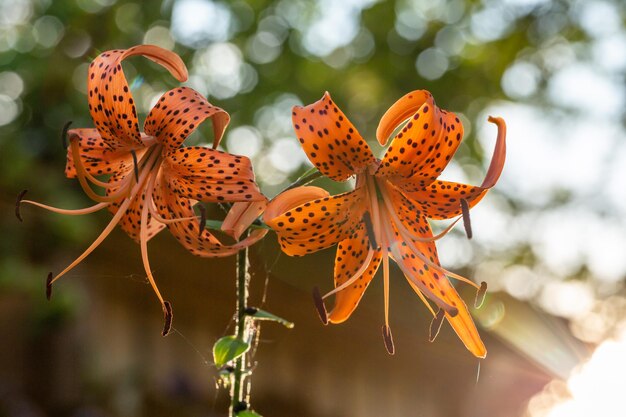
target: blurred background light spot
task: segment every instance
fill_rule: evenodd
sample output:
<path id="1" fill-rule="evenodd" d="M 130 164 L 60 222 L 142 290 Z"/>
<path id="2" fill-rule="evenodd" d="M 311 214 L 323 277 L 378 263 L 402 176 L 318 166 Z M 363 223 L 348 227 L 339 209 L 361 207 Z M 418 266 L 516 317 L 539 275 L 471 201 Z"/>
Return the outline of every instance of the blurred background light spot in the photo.
<path id="1" fill-rule="evenodd" d="M 618 73 L 626 70 L 626 33 L 621 32 L 598 39 L 594 42 L 592 48 L 593 62 L 600 66 L 605 70 Z"/>
<path id="2" fill-rule="evenodd" d="M 57 18 L 53 16 L 43 16 L 36 21 L 33 27 L 36 41 L 45 48 L 51 48 L 57 45 L 62 38 L 64 33 L 64 27 L 61 21 Z"/>
<path id="3" fill-rule="evenodd" d="M 91 37 L 87 32 L 83 31 L 72 31 L 63 38 L 62 46 L 63 50 L 68 57 L 73 58 L 77 58 L 82 56 L 87 53 L 87 52 L 91 46 Z"/>
<path id="4" fill-rule="evenodd" d="M 89 13 L 97 13 L 104 9 L 104 8 L 109 7 L 116 3 L 117 0 L 76 0 L 76 3 L 80 8 Z"/>
<path id="5" fill-rule="evenodd" d="M 451 234 L 447 235 L 445 239 L 440 240 L 437 244 L 437 246 L 441 263 L 448 269 L 461 268 L 467 265 L 474 258 L 474 252 L 472 248 L 472 245 L 465 235 L 460 233 Z"/>
<path id="6" fill-rule="evenodd" d="M 154 26 L 147 31 L 144 36 L 143 43 L 156 45 L 166 49 L 170 50 L 174 49 L 175 43 L 168 28 L 161 26 Z"/>
<path id="7" fill-rule="evenodd" d="M 241 51 L 236 45 L 229 43 L 215 43 L 204 49 L 197 52 L 195 56 L 193 70 L 195 75 L 203 77 L 206 83 L 207 89 L 209 94 L 221 99 L 232 97 L 238 93 L 253 88 L 257 80 L 255 70 L 248 65 L 244 64 Z"/>
<path id="8" fill-rule="evenodd" d="M 31 18 L 33 14 L 33 2 L 29 0 L 3 0 L 0 4 L 0 26 L 7 27 L 22 25 L 28 22 Z"/>
<path id="9" fill-rule="evenodd" d="M 6 125 L 10 123 L 18 116 L 19 112 L 19 108 L 17 103 L 14 99 L 9 96 L 4 94 L 0 94 L 0 126 Z"/>
<path id="10" fill-rule="evenodd" d="M 292 138 L 283 138 L 274 141 L 269 152 L 269 159 L 275 168 L 286 173 L 291 173 L 297 170 L 302 164 L 306 158 L 306 156 L 298 142 L 293 140 Z"/>
<path id="11" fill-rule="evenodd" d="M 453 26 L 447 26 L 438 31 L 435 40 L 435 46 L 448 55 L 459 55 L 465 45 L 465 35 L 457 28 Z"/>
<path id="12" fill-rule="evenodd" d="M 173 36 L 176 41 L 188 46 L 196 48 L 204 46 L 212 42 L 222 42 L 228 40 L 233 35 L 232 16 L 230 9 L 223 3 L 207 0 L 179 0 L 174 3 L 171 26 Z"/>
<path id="13" fill-rule="evenodd" d="M 622 20 L 620 11 L 616 8 L 614 4 L 604 1 L 586 1 L 584 2 L 579 2 L 578 19 L 581 26 L 589 35 L 598 37 L 618 31 L 622 26 Z"/>
<path id="14" fill-rule="evenodd" d="M 258 154 L 262 147 L 263 143 L 260 132 L 255 128 L 251 126 L 240 126 L 229 131 L 226 137 L 226 140 L 228 151 L 234 154 L 246 156 L 250 158 L 254 158 Z"/>
<path id="15" fill-rule="evenodd" d="M 623 388 L 626 384 L 626 358 L 624 354 L 626 350 L 626 334 L 622 332 L 614 338 L 608 339 L 598 346 L 589 360 L 574 370 L 565 385 L 562 381 L 553 381 L 530 401 L 527 411 L 530 417 L 586 417 L 590 416 L 619 417 L 624 416 L 623 395 Z M 562 387 L 557 390 L 553 389 L 554 384 Z"/>
<path id="16" fill-rule="evenodd" d="M 490 42 L 502 38 L 511 29 L 512 17 L 509 11 L 497 6 L 487 7 L 472 14 L 470 24 L 471 32 L 480 42 Z"/>
<path id="17" fill-rule="evenodd" d="M 502 87 L 505 93 L 510 97 L 514 99 L 527 97 L 533 95 L 537 90 L 541 77 L 540 70 L 534 65 L 530 63 L 522 61 L 517 61 L 504 72 L 501 82 Z"/>
<path id="18" fill-rule="evenodd" d="M 624 90 L 620 85 L 618 80 L 614 81 L 598 73 L 591 65 L 579 63 L 565 67 L 555 74 L 550 80 L 548 87 L 548 92 L 553 101 L 559 105 L 594 115 L 616 116 L 625 105 Z"/>
<path id="19" fill-rule="evenodd" d="M 526 266 L 522 265 L 514 265 L 505 270 L 501 277 L 503 287 L 512 296 L 520 300 L 532 300 L 541 288 L 544 277 L 542 277 Z"/>
<path id="20" fill-rule="evenodd" d="M 251 61 L 260 64 L 265 64 L 273 61 L 280 55 L 282 48 L 282 42 L 274 33 L 266 31 L 261 31 L 249 38 L 246 47 L 246 52 Z"/>
<path id="21" fill-rule="evenodd" d="M 0 72 L 0 94 L 7 96 L 11 99 L 14 100 L 18 99 L 24 90 L 24 83 L 21 77 L 17 73 L 10 71 Z"/>
<path id="22" fill-rule="evenodd" d="M 420 53 L 416 61 L 417 72 L 426 79 L 433 80 L 440 78 L 447 70 L 449 66 L 449 61 L 447 56 L 439 48 L 428 48 Z"/>
<path id="23" fill-rule="evenodd" d="M 585 314 L 593 307 L 594 299 L 594 294 L 589 284 L 579 281 L 553 281 L 545 283 L 540 295 L 539 302 L 542 308 L 549 313 L 558 316 L 568 318 L 574 318 Z"/>
<path id="24" fill-rule="evenodd" d="M 115 17 L 115 21 L 118 28 L 125 33 L 134 34 L 141 31 L 140 23 L 142 19 L 142 11 L 140 5 L 136 3 L 126 3 L 116 9 Z"/>

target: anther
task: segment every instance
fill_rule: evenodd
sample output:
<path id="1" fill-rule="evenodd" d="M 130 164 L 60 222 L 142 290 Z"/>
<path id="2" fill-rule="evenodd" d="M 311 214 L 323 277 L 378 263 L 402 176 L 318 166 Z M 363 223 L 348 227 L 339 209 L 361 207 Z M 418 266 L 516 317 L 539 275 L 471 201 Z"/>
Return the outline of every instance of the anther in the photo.
<path id="1" fill-rule="evenodd" d="M 48 301 L 51 299 L 52 291 L 52 280 L 53 276 L 52 272 L 50 272 L 47 277 L 46 282 L 46 297 Z"/>
<path id="2" fill-rule="evenodd" d="M 445 313 L 443 309 L 439 309 L 436 314 L 431 323 L 429 333 L 429 342 L 433 342 L 436 338 L 439 333 L 440 330 L 443 322 L 443 318 L 445 317 Z"/>
<path id="3" fill-rule="evenodd" d="M 18 195 L 15 204 L 15 214 L 17 218 L 20 222 L 23 222 L 20 211 L 21 206 L 21 202 L 27 192 L 27 190 L 22 190 Z"/>
<path id="4" fill-rule="evenodd" d="M 199 231 L 197 236 L 201 237 L 203 232 L 205 229 L 206 225 L 206 221 L 207 215 L 206 208 L 204 205 L 200 204 L 197 206 L 200 212 Z"/>
<path id="5" fill-rule="evenodd" d="M 323 324 L 326 325 L 328 324 L 328 320 L 327 311 L 323 300 L 318 287 L 314 287 L 312 293 L 314 304 L 320 318 Z"/>
<path id="6" fill-rule="evenodd" d="M 61 140 L 62 138 L 62 144 L 65 150 L 68 146 L 67 138 L 67 135 L 69 128 L 72 123 L 72 121 L 68 121 L 63 127 L 62 131 L 62 135 Z"/>
<path id="7" fill-rule="evenodd" d="M 164 313 L 165 319 L 164 327 L 162 332 L 162 336 L 166 336 L 170 332 L 171 328 L 173 315 L 172 313 L 172 309 L 171 305 L 169 301 L 164 301 L 163 305 L 164 309 Z"/>
<path id="8" fill-rule="evenodd" d="M 477 309 L 481 307 L 484 302 L 486 294 L 487 288 L 487 283 L 483 281 L 484 282 L 481 282 L 479 290 L 477 291 L 474 306 Z"/>
<path id="9" fill-rule="evenodd" d="M 390 355 L 394 355 L 395 351 L 395 346 L 394 346 L 392 334 L 389 326 L 385 324 L 382 327 L 382 333 L 384 341 L 385 346 L 387 351 Z"/>
<path id="10" fill-rule="evenodd" d="M 132 156 L 133 160 L 134 173 L 136 182 L 138 183 L 139 181 L 139 174 L 138 161 L 137 156 L 135 150 L 131 150 L 130 152 Z"/>
<path id="11" fill-rule="evenodd" d="M 462 213 L 463 222 L 466 234 L 468 239 L 472 239 L 473 234 L 472 231 L 470 218 L 469 205 L 466 199 L 461 199 L 460 202 Z"/>
<path id="12" fill-rule="evenodd" d="M 373 225 L 370 214 L 367 210 L 363 215 L 362 219 L 364 224 L 365 224 L 367 234 L 371 249 L 376 249 L 378 248 L 378 244 L 377 244 Z"/>

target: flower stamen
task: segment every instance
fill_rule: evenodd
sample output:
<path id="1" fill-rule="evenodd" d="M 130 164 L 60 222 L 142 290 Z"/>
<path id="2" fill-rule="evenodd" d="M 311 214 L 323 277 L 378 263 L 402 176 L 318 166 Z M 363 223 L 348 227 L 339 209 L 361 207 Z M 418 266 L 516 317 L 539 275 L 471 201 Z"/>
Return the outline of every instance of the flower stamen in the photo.
<path id="1" fill-rule="evenodd" d="M 434 342 L 434 341 L 438 335 L 440 330 L 442 326 L 443 320 L 445 316 L 445 312 L 443 309 L 439 309 L 436 314 L 431 323 L 429 330 L 429 342 Z"/>
<path id="2" fill-rule="evenodd" d="M 472 231 L 471 223 L 470 218 L 470 210 L 469 205 L 466 199 L 461 199 L 460 204 L 462 212 L 463 223 L 466 234 L 468 239 L 472 239 L 473 234 Z"/>
<path id="3" fill-rule="evenodd" d="M 326 325 L 328 324 L 328 317 L 326 308 L 318 287 L 314 287 L 312 291 L 313 301 L 314 301 L 314 305 L 323 324 Z"/>

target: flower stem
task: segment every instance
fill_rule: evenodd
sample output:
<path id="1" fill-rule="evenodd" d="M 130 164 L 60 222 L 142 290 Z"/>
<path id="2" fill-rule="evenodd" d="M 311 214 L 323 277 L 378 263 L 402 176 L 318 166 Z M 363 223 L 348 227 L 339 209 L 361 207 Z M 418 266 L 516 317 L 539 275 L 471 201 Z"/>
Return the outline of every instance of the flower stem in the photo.
<path id="1" fill-rule="evenodd" d="M 248 249 L 247 247 L 237 252 L 237 281 L 236 290 L 237 294 L 236 313 L 236 337 L 242 340 L 247 340 L 249 331 L 248 326 L 248 321 L 246 313 L 246 307 L 250 277 L 248 273 Z M 245 353 L 235 360 L 235 368 L 233 372 L 233 379 L 231 387 L 231 396 L 230 417 L 236 416 L 237 412 L 246 408 L 244 402 L 244 385 L 246 377 L 246 367 L 247 365 Z"/>

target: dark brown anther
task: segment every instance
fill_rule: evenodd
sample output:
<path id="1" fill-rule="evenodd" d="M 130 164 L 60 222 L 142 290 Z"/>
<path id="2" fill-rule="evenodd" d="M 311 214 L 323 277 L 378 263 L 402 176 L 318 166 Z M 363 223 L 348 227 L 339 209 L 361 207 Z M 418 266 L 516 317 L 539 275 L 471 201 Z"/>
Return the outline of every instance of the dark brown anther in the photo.
<path id="1" fill-rule="evenodd" d="M 387 351 L 390 355 L 394 355 L 395 351 L 395 346 L 394 346 L 392 334 L 389 326 L 385 324 L 385 325 L 382 326 L 382 333 L 384 341 L 385 346 Z"/>
<path id="2" fill-rule="evenodd" d="M 171 305 L 169 301 L 164 301 L 163 308 L 164 306 L 164 312 L 165 320 L 164 327 L 162 332 L 162 336 L 166 336 L 170 332 L 173 318 L 172 309 Z"/>
<path id="3" fill-rule="evenodd" d="M 249 316 L 251 316 L 255 315 L 258 311 L 258 309 L 254 307 L 247 307 L 244 309 L 244 313 Z"/>
<path id="4" fill-rule="evenodd" d="M 479 290 L 477 291 L 474 306 L 477 309 L 481 307 L 484 302 L 487 290 L 487 283 L 483 281 L 484 282 L 481 282 Z"/>
<path id="5" fill-rule="evenodd" d="M 134 173 L 137 184 L 139 181 L 139 172 L 138 161 L 137 156 L 135 150 L 131 150 L 130 152 L 132 156 L 133 160 Z"/>
<path id="6" fill-rule="evenodd" d="M 199 231 L 199 232 L 198 236 L 201 237 L 204 230 L 205 230 L 206 225 L 206 221 L 207 215 L 206 208 L 203 204 L 198 204 L 198 208 L 200 212 Z"/>
<path id="7" fill-rule="evenodd" d="M 367 234 L 371 249 L 377 249 L 378 247 L 374 231 L 374 229 L 370 214 L 367 210 L 363 215 L 363 216 L 362 220 L 365 225 Z"/>
<path id="8" fill-rule="evenodd" d="M 72 121 L 68 121 L 63 127 L 62 132 L 62 144 L 65 150 L 68 146 L 67 138 L 67 135 L 69 128 L 72 123 Z"/>
<path id="9" fill-rule="evenodd" d="M 15 214 L 17 218 L 20 222 L 23 222 L 20 211 L 21 206 L 21 202 L 27 192 L 27 190 L 23 190 L 18 194 L 15 205 Z"/>
<path id="10" fill-rule="evenodd" d="M 473 234 L 472 231 L 470 216 L 470 209 L 467 200 L 463 199 L 460 200 L 463 222 L 466 234 L 468 239 L 472 239 Z"/>
<path id="11" fill-rule="evenodd" d="M 51 299 L 52 291 L 52 282 L 53 276 L 52 272 L 50 272 L 47 277 L 46 282 L 46 297 L 48 301 Z"/>
<path id="12" fill-rule="evenodd" d="M 443 309 L 439 309 L 436 314 L 431 323 L 429 333 L 429 342 L 434 342 L 434 341 L 439 333 L 440 330 L 445 316 L 445 313 Z"/>
<path id="13" fill-rule="evenodd" d="M 314 304 L 320 318 L 323 324 L 326 325 L 328 324 L 328 320 L 327 311 L 322 297 L 319 291 L 319 287 L 314 287 L 312 293 Z"/>

